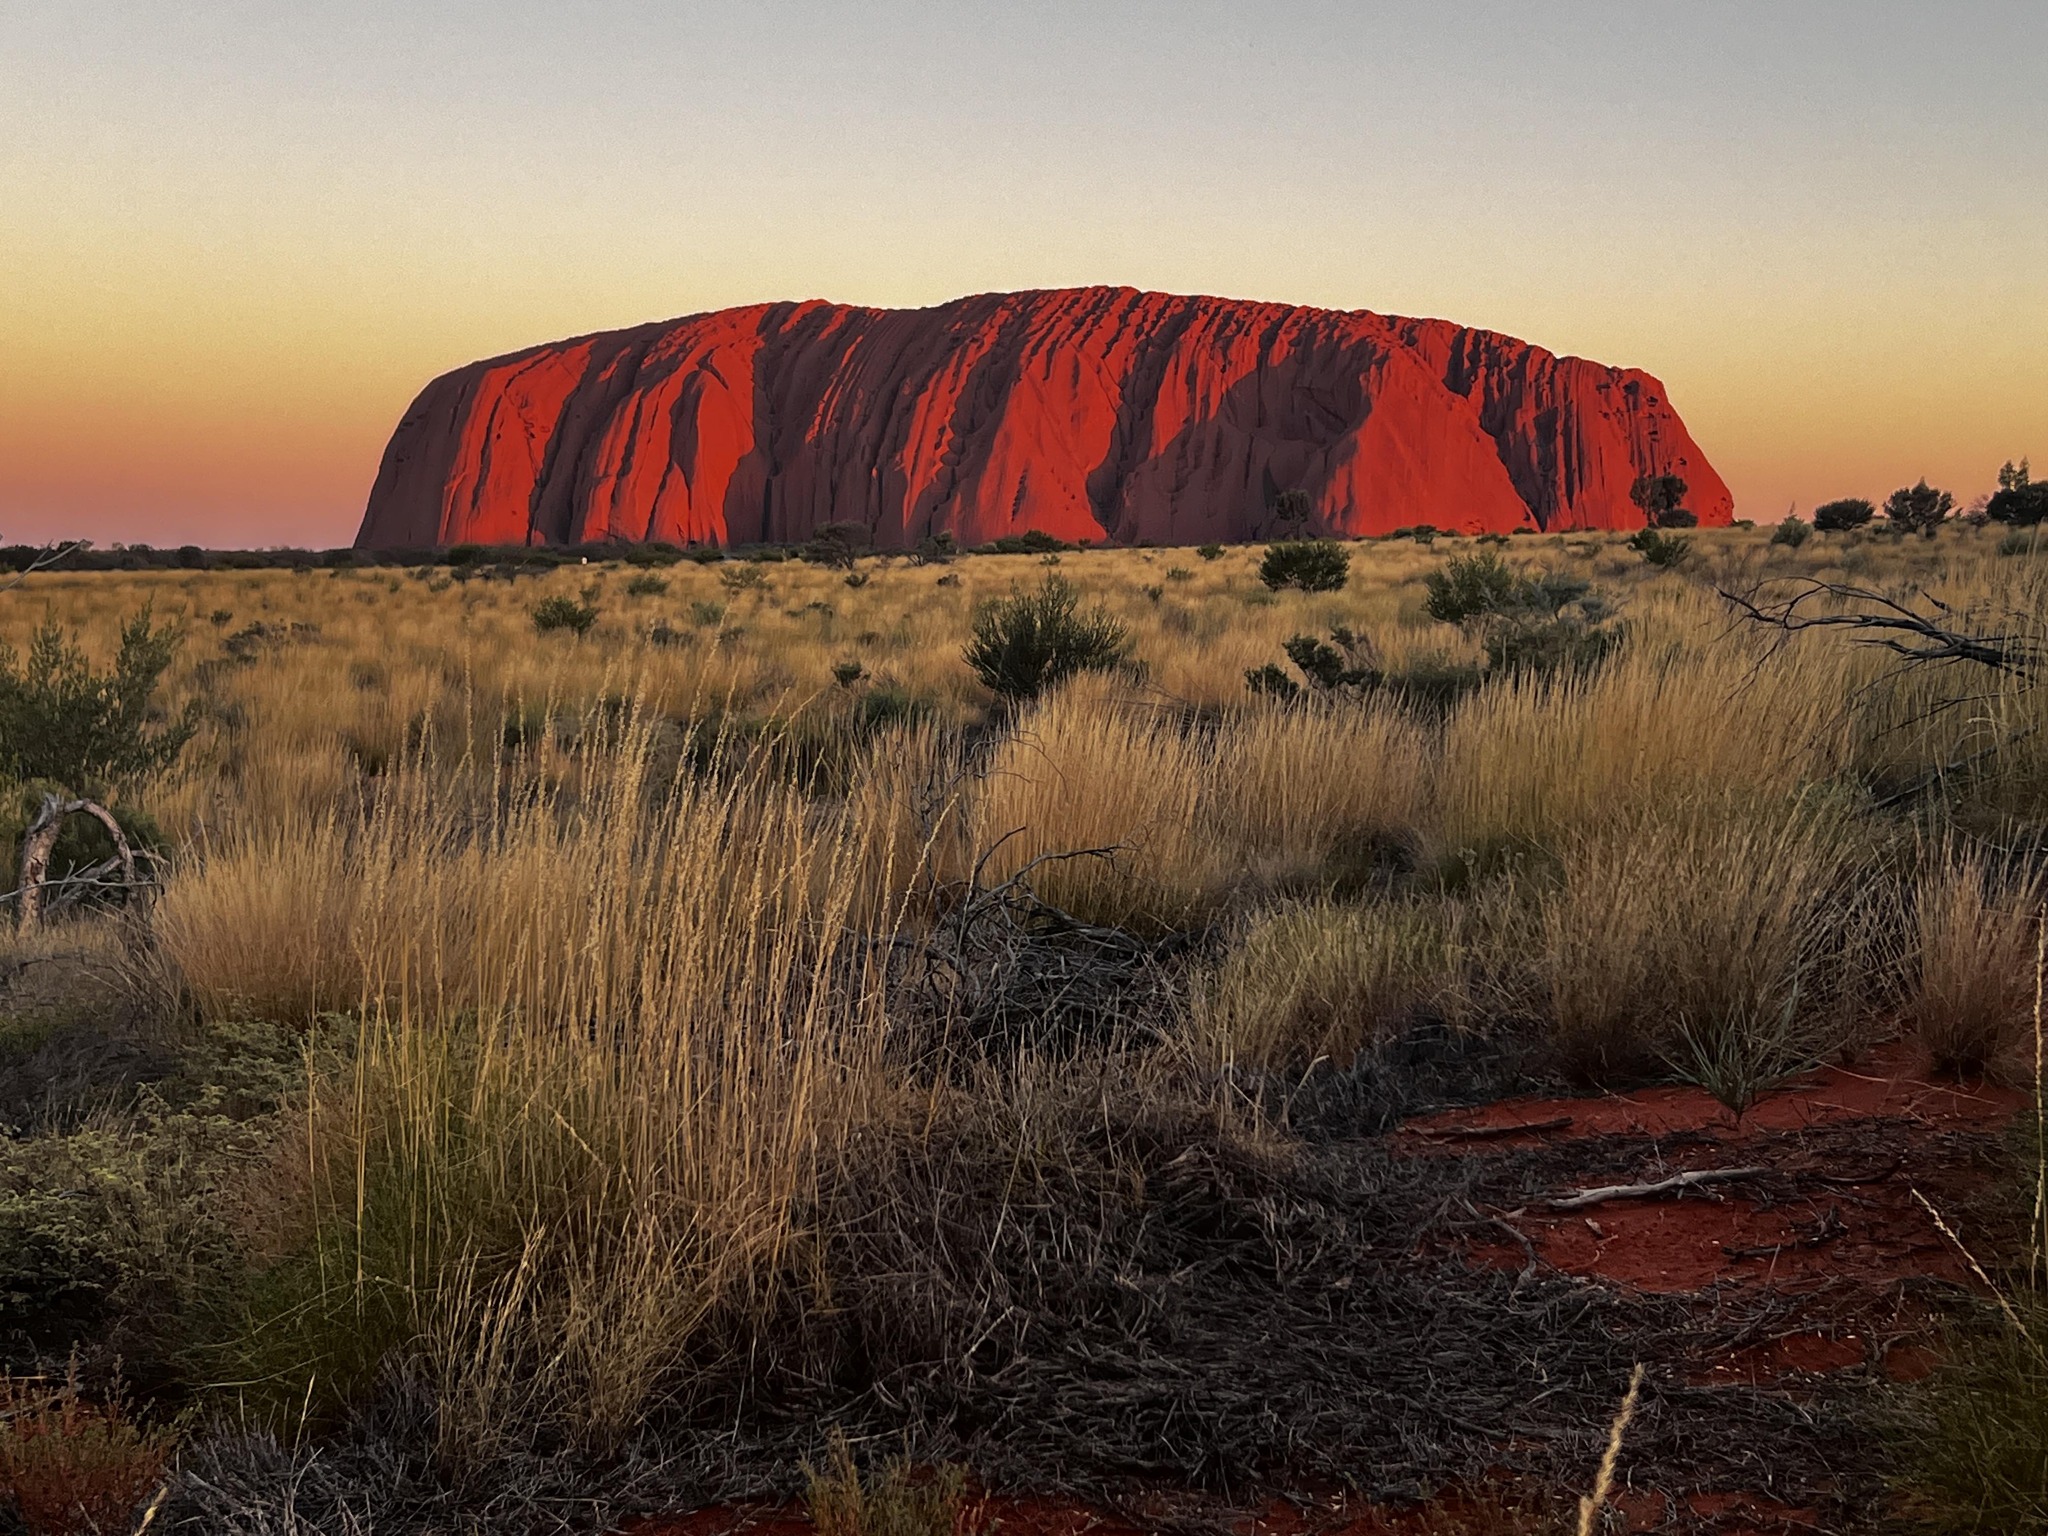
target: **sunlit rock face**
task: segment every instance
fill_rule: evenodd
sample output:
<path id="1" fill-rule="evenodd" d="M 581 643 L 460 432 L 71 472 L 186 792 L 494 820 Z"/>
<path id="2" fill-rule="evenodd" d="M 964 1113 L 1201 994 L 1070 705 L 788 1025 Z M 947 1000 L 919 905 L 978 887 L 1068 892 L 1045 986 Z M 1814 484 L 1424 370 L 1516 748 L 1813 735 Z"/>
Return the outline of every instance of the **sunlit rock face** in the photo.
<path id="1" fill-rule="evenodd" d="M 977 296 L 922 310 L 880 310 L 809 301 L 737 308 L 555 343 L 457 369 L 427 385 L 389 442 L 356 543 L 364 548 L 645 541 L 719 545 L 803 540 L 822 525 L 860 523 L 883 549 L 946 532 L 967 547 L 1028 530 L 1104 544 L 1229 542 L 1295 531 L 1364 536 L 1420 524 L 1467 532 L 1642 527 L 1629 490 L 1641 474 L 1679 474 L 1701 524 L 1730 522 L 1732 499 L 1654 378 L 1445 322 L 1106 287 Z"/>

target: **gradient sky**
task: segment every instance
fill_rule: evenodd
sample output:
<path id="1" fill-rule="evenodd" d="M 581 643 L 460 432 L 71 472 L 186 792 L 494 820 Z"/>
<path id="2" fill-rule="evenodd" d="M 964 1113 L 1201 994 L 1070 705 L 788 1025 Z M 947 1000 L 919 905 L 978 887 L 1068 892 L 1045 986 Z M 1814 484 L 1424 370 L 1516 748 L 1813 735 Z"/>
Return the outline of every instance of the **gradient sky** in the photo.
<path id="1" fill-rule="evenodd" d="M 1007 4 L 630 3 L 0 0 L 0 538 L 333 546 L 352 538 L 386 435 L 428 377 L 467 360 L 570 334 L 766 298 L 922 305 L 977 291 L 1103 282 L 1449 318 L 1656 374 L 1751 518 L 1927 476 L 1970 499 L 2021 453 L 2048 466 L 2048 3 L 1725 0 L 1423 4 L 1014 0 Z"/>

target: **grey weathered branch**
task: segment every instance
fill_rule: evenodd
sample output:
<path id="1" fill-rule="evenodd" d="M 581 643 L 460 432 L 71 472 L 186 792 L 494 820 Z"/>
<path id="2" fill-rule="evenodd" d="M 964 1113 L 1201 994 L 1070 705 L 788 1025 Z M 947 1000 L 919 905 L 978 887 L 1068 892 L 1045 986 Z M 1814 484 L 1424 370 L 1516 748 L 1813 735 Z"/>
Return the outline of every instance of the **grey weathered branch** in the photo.
<path id="1" fill-rule="evenodd" d="M 46 794 L 24 837 L 19 882 L 19 932 L 26 933 L 34 929 L 41 917 L 47 889 L 70 882 L 51 882 L 46 879 L 48 867 L 64 819 L 73 814 L 87 814 L 97 818 L 106 829 L 114 845 L 122 884 L 130 888 L 137 884 L 136 857 L 126 835 L 111 812 L 97 802 L 84 798 L 68 800 Z M 103 877 L 97 870 L 85 878 L 100 884 Z"/>
<path id="2" fill-rule="evenodd" d="M 81 539 L 68 542 L 47 545 L 34 556 L 28 565 L 0 582 L 0 592 L 5 592 L 25 582 L 30 575 L 53 566 L 77 551 L 85 547 L 88 541 Z"/>
<path id="3" fill-rule="evenodd" d="M 1577 1192 L 1547 1201 L 1549 1208 L 1556 1210 L 1577 1210 L 1618 1199 L 1651 1198 L 1709 1184 L 1754 1178 L 1770 1171 L 1762 1166 L 1689 1171 L 1656 1182 L 1601 1187 Z"/>
<path id="4" fill-rule="evenodd" d="M 2022 676 L 2041 663 L 2040 642 L 2022 622 L 2007 632 L 1975 633 L 1959 624 L 1951 608 L 1924 591 L 1918 595 L 1919 608 L 1864 587 L 1804 578 L 1784 596 L 1764 598 L 1759 587 L 1744 593 L 1721 588 L 1720 595 L 1743 617 L 1788 636 L 1812 629 L 1845 629 L 1856 643 L 1882 647 L 1912 664 L 1963 661 Z M 1830 610 L 1828 603 L 1847 605 Z"/>

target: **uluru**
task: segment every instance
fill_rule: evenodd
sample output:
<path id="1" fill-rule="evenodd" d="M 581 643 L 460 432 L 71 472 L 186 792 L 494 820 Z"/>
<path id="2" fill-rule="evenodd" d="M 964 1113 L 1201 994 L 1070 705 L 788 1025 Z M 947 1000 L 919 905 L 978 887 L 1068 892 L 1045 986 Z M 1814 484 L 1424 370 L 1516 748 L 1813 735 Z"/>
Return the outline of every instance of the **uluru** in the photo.
<path id="1" fill-rule="evenodd" d="M 967 547 L 1027 531 L 1100 544 L 1231 542 L 1298 530 L 1357 537 L 1423 524 L 1468 533 L 1642 527 L 1630 490 L 1641 475 L 1676 474 L 1687 483 L 1686 507 L 1706 526 L 1730 522 L 1733 500 L 1654 378 L 1440 320 L 1093 287 L 974 296 L 923 309 L 878 309 L 809 301 L 739 307 L 558 342 L 458 368 L 430 382 L 401 419 L 388 445 L 355 543 L 364 548 L 662 541 L 689 546 L 796 542 L 829 525 L 861 524 L 877 548 L 902 548 L 943 532 Z"/>

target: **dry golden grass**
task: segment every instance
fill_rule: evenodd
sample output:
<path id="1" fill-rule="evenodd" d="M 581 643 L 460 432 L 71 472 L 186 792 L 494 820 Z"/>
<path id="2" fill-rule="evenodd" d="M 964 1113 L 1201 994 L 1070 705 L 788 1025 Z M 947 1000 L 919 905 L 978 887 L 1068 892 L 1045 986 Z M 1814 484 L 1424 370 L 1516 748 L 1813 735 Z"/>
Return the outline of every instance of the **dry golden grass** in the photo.
<path id="1" fill-rule="evenodd" d="M 1191 979 L 1185 1047 L 1201 1062 L 1273 1066 L 1354 1055 L 1422 1011 L 1472 1025 L 1530 1020 L 1587 1076 L 1658 1063 L 1736 1101 L 1895 1008 L 1873 941 L 1914 872 L 1899 817 L 1873 818 L 1871 786 L 1948 775 L 1921 814 L 1981 831 L 2041 814 L 2044 692 L 1948 674 L 1889 677 L 1886 657 L 1816 636 L 1782 648 L 1734 627 L 1709 583 L 1804 572 L 1937 591 L 1960 612 L 2043 608 L 2039 567 L 1991 554 L 1996 538 L 1959 528 L 1934 543 L 1819 538 L 1792 554 L 1745 530 L 1701 535 L 1692 571 L 1657 574 L 1609 537 L 1514 540 L 1507 558 L 1599 579 L 1629 629 L 1627 648 L 1588 678 L 1488 684 L 1440 716 L 1384 702 L 1286 708 L 1250 696 L 1243 678 L 1293 635 L 1350 626 L 1393 668 L 1432 654 L 1472 660 L 1472 639 L 1425 617 L 1419 581 L 1457 546 L 1361 545 L 1343 593 L 1273 596 L 1255 582 L 1256 550 L 1069 553 L 1058 569 L 1129 624 L 1141 675 L 1075 680 L 998 729 L 960 653 L 975 602 L 1045 574 L 1032 557 L 975 557 L 944 568 L 871 561 L 864 584 L 798 564 L 672 567 L 666 592 L 628 595 L 624 570 L 580 566 L 513 583 L 379 572 L 34 576 L 0 612 L 0 640 L 18 643 L 46 609 L 100 644 L 144 601 L 191 628 L 170 692 L 207 704 L 207 726 L 172 775 L 137 790 L 178 844 L 154 930 L 164 972 L 200 1009 L 310 1025 L 303 1156 L 283 1192 L 297 1246 L 240 1346 L 235 1378 L 345 1395 L 391 1350 L 413 1350 L 436 1383 L 444 1462 L 481 1466 L 508 1425 L 546 1421 L 593 1449 L 614 1445 L 696 1352 L 769 1312 L 812 1257 L 806 1217 L 820 1160 L 915 1097 L 874 941 L 914 932 L 980 860 L 998 881 L 1047 855 L 1114 846 L 1117 856 L 1038 864 L 1040 894 L 1093 921 L 1239 935 Z M 2012 1026 L 2008 977 L 2035 889 L 1998 889 L 1960 852 L 1921 884 L 1913 1024 L 1950 1061 L 1981 1061 Z M 535 633 L 532 605 L 597 585 L 591 634 Z"/>
<path id="2" fill-rule="evenodd" d="M 1939 851 L 1920 881 L 1913 913 L 1906 1019 L 1940 1066 L 1962 1071 L 1983 1071 L 2029 1036 L 2035 1002 L 2034 958 L 2048 889 L 2038 868 L 1999 872 L 1979 848 L 1950 845 Z"/>

